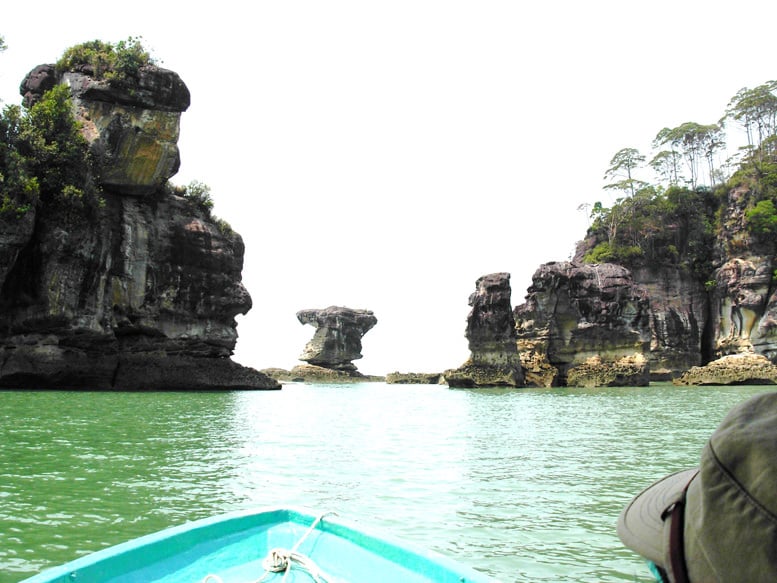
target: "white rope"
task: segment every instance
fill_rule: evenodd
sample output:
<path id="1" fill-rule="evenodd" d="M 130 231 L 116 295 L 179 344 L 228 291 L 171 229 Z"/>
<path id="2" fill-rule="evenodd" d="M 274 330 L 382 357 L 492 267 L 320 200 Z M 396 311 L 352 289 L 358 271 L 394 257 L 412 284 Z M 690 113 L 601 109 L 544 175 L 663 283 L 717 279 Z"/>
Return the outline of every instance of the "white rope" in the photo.
<path id="1" fill-rule="evenodd" d="M 262 576 L 250 583 L 260 583 L 266 579 L 268 575 L 284 572 L 281 582 L 285 582 L 294 565 L 307 572 L 315 583 L 329 583 L 330 579 L 311 559 L 297 550 L 308 536 L 312 533 L 325 516 L 337 514 L 334 512 L 326 512 L 317 517 L 309 528 L 290 550 L 279 548 L 270 549 L 267 557 L 262 561 L 262 566 L 265 570 Z M 224 583 L 218 575 L 208 574 L 200 583 Z"/>

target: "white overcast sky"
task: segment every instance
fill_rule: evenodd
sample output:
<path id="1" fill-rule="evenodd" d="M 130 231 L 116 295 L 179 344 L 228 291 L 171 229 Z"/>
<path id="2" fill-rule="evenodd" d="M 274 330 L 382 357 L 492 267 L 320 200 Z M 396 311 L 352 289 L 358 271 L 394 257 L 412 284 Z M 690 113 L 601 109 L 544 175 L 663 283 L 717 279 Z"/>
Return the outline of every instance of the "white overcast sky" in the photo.
<path id="1" fill-rule="evenodd" d="M 0 100 L 19 104 L 18 84 L 34 65 L 56 61 L 67 47 L 92 39 L 114 42 L 137 35 L 163 66 L 177 71 L 192 92 L 192 104 L 181 120 L 181 171 L 172 181 L 182 185 L 196 179 L 211 186 L 216 215 L 228 221 L 246 240 L 244 281 L 254 301 L 253 310 L 238 320 L 237 361 L 257 368 L 294 366 L 315 329 L 296 321 L 297 310 L 335 305 L 373 310 L 379 322 L 363 339 L 363 359 L 355 363 L 364 374 L 381 374 L 393 371 L 436 372 L 462 364 L 469 355 L 465 333 L 469 296 L 479 275 L 500 271 L 512 273 L 513 305 L 522 303 L 535 269 L 544 262 L 568 259 L 588 224 L 578 205 L 611 200 L 602 190 L 602 176 L 615 151 L 634 146 L 649 154 L 651 140 L 661 128 L 687 122 L 718 122 L 730 98 L 742 87 L 752 87 L 777 77 L 777 51 L 771 26 L 777 21 L 777 3 L 747 0 L 736 3 L 680 0 L 621 1 L 291 0 L 245 2 L 93 1 L 67 2 L 44 0 L 29 4 L 14 1 L 3 6 L 0 29 L 9 49 L 0 55 Z"/>

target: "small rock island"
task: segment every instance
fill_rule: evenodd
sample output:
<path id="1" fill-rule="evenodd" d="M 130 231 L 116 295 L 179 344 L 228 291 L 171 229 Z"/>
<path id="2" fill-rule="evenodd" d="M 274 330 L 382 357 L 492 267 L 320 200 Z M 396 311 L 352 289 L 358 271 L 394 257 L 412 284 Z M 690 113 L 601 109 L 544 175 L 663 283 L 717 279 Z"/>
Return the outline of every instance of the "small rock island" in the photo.
<path id="1" fill-rule="evenodd" d="M 323 382 L 348 382 L 372 380 L 383 380 L 383 377 L 368 377 L 359 372 L 352 361 L 362 358 L 362 347 L 361 340 L 365 334 L 377 324 L 377 319 L 372 311 L 363 309 L 354 309 L 338 306 L 331 306 L 324 309 L 307 309 L 297 312 L 297 318 L 301 324 L 308 324 L 316 328 L 313 338 L 309 341 L 299 359 L 308 364 L 295 366 L 290 372 L 280 369 L 268 369 L 264 371 L 275 378 L 281 380 Z"/>

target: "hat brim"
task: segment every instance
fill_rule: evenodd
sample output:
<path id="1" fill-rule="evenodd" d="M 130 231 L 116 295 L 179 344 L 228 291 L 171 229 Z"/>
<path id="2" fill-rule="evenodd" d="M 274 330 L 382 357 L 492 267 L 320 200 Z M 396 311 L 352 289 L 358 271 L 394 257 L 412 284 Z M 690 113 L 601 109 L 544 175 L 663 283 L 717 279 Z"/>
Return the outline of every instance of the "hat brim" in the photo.
<path id="1" fill-rule="evenodd" d="M 698 470 L 694 468 L 677 472 L 667 476 L 650 486 L 636 496 L 620 514 L 617 525 L 617 532 L 619 537 L 624 544 L 645 558 L 664 568 L 665 557 L 662 514 L 679 496 L 683 490 Z"/>

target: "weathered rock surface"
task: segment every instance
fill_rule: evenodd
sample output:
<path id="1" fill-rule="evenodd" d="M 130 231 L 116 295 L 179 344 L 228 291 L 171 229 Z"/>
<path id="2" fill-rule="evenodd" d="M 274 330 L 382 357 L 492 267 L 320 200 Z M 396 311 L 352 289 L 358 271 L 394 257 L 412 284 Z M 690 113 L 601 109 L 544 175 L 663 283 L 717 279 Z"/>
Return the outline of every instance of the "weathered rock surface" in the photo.
<path id="1" fill-rule="evenodd" d="M 176 170 L 179 113 L 188 106 L 188 91 L 175 73 L 147 67 L 134 86 L 111 87 L 78 73 L 64 75 L 73 92 L 75 113 L 105 167 L 101 184 L 105 204 L 98 209 L 67 208 L 43 205 L 0 237 L 0 386 L 20 388 L 134 389 L 281 388 L 274 379 L 230 361 L 237 338 L 235 316 L 251 309 L 251 298 L 241 282 L 244 249 L 241 237 L 213 220 L 188 200 L 170 192 L 162 186 Z M 21 86 L 27 100 L 59 80 L 49 67 L 38 67 Z"/>
<path id="2" fill-rule="evenodd" d="M 149 65 L 141 68 L 137 78 L 131 82 L 117 83 L 94 79 L 89 74 L 74 71 L 66 72 L 59 76 L 52 65 L 42 65 L 34 69 L 20 86 L 26 104 L 33 104 L 45 90 L 58 83 L 69 85 L 76 115 L 82 124 L 82 132 L 90 144 L 90 151 L 100 163 L 102 170 L 100 180 L 103 186 L 115 193 L 135 195 L 151 195 L 164 185 L 178 170 L 180 163 L 178 146 L 180 114 L 190 106 L 190 96 L 187 87 L 175 72 Z"/>
<path id="3" fill-rule="evenodd" d="M 469 304 L 472 308 L 468 317 L 466 336 L 469 342 L 470 357 L 460 368 L 448 370 L 443 373 L 445 380 L 450 387 L 523 386 L 524 380 L 516 341 L 515 320 L 512 313 L 510 278 L 510 273 L 495 273 L 480 277 L 476 283 L 476 291 L 469 297 Z"/>
<path id="4" fill-rule="evenodd" d="M 356 367 L 351 361 L 362 358 L 361 349 L 361 338 L 378 323 L 372 311 L 334 306 L 323 309 L 310 309 L 298 311 L 297 318 L 303 324 L 310 324 L 316 328 L 313 338 L 308 343 L 299 359 L 312 365 L 345 373 L 356 372 Z"/>
<path id="5" fill-rule="evenodd" d="M 540 335 L 536 338 L 518 338 L 517 345 L 526 386 L 549 388 L 557 385 L 557 379 L 559 372 L 557 368 L 550 364 L 547 355 L 547 336 Z"/>
<path id="6" fill-rule="evenodd" d="M 764 355 L 773 360 L 777 355 L 777 304 L 772 276 L 775 268 L 771 257 L 749 257 L 733 258 L 725 262 L 716 272 L 715 286 L 712 295 L 712 326 L 714 341 L 714 354 L 721 355 L 752 351 Z"/>
<path id="7" fill-rule="evenodd" d="M 272 368 L 262 369 L 261 372 L 278 381 L 285 383 L 293 382 L 298 383 L 350 383 L 373 382 L 384 382 L 387 377 L 370 375 L 365 375 L 357 371 L 343 371 L 307 364 L 294 366 L 291 370 L 287 370 L 280 368 Z"/>
<path id="8" fill-rule="evenodd" d="M 647 364 L 650 344 L 649 307 L 648 297 L 644 289 L 633 281 L 628 269 L 613 264 L 587 265 L 565 262 L 553 262 L 542 265 L 535 273 L 525 303 L 514 309 L 519 341 L 539 341 L 547 344 L 546 353 L 548 364 L 558 370 L 555 384 L 583 383 L 586 387 L 591 382 L 579 374 L 571 374 L 571 370 L 585 365 L 586 369 L 591 369 L 590 357 L 598 357 L 596 377 L 607 384 L 621 384 L 623 358 L 634 358 L 634 362 L 643 362 L 639 371 L 635 370 L 629 375 L 630 384 L 644 385 L 649 382 L 649 370 Z M 601 372 L 606 367 L 612 367 L 612 374 Z"/>
<path id="9" fill-rule="evenodd" d="M 777 384 L 777 367 L 764 356 L 751 353 L 730 354 L 713 361 L 704 366 L 693 367 L 678 378 L 672 381 L 677 385 L 754 385 Z"/>
<path id="10" fill-rule="evenodd" d="M 747 228 L 746 214 L 759 198 L 744 185 L 729 191 L 726 204 L 721 212 L 721 229 L 716 242 L 716 263 L 718 267 L 712 277 L 712 290 L 710 294 L 710 358 L 716 358 L 731 354 L 752 353 L 763 355 L 773 363 L 777 361 L 777 282 L 773 275 L 777 266 L 773 236 L 760 236 L 752 234 Z"/>
<path id="11" fill-rule="evenodd" d="M 612 362 L 603 362 L 598 355 L 589 358 L 583 363 L 569 370 L 567 380 L 567 385 L 573 387 L 583 387 L 588 388 L 614 386 L 644 386 L 648 384 L 647 360 L 644 354 L 636 354 L 629 356 L 625 356 Z"/>
<path id="12" fill-rule="evenodd" d="M 624 267 L 618 266 L 640 288 L 649 302 L 650 350 L 636 352 L 649 355 L 650 376 L 654 380 L 676 379 L 686 371 L 720 357 L 745 353 L 761 354 L 772 362 L 777 361 L 777 282 L 773 275 L 777 266 L 773 236 L 754 234 L 748 227 L 747 213 L 759 199 L 745 184 L 731 189 L 719 210 L 719 221 L 713 242 L 705 252 L 694 250 L 699 264 L 692 268 L 680 261 L 648 266 L 641 264 L 630 271 Z M 559 331 L 568 326 L 563 315 L 558 319 L 555 314 L 568 312 L 563 299 L 558 303 L 552 293 L 548 301 L 540 298 L 549 285 L 536 280 L 527 302 L 526 315 L 517 313 L 521 339 L 542 341 L 546 332 L 542 328 L 548 321 L 548 360 L 562 369 L 570 361 L 571 354 L 559 356 Z M 597 341 L 590 342 L 583 338 L 576 345 L 570 344 L 570 350 L 585 359 L 599 353 L 603 361 L 608 360 Z M 584 254 L 598 242 L 588 238 L 579 244 L 572 264 L 581 264 Z M 605 303 L 592 308 L 604 318 L 613 309 Z M 607 282 L 598 280 L 591 286 L 605 288 Z M 555 281 L 554 277 L 543 275 L 540 269 L 540 280 Z M 602 263 L 597 269 L 614 269 Z M 665 226 L 669 230 L 679 228 L 677 224 Z M 642 325 L 634 328 L 642 335 Z M 697 266 L 710 266 L 707 272 Z M 534 322 L 537 310 L 539 314 L 538 324 Z"/>
<path id="13" fill-rule="evenodd" d="M 675 267 L 642 268 L 633 271 L 633 278 L 645 291 L 649 299 L 651 344 L 649 358 L 650 376 L 651 380 L 664 381 L 674 378 L 691 367 L 696 366 L 706 359 L 707 351 L 703 342 L 705 326 L 708 321 L 708 295 L 703 284 L 686 271 Z"/>
<path id="14" fill-rule="evenodd" d="M 393 372 L 386 375 L 385 382 L 389 384 L 440 384 L 444 383 L 444 379 L 441 373 L 409 373 Z"/>

